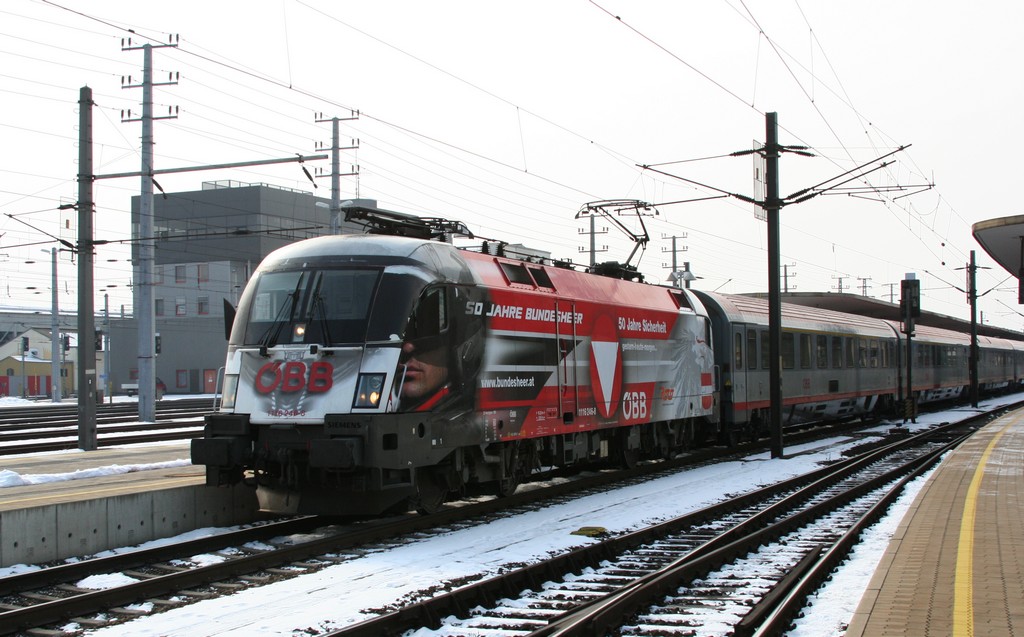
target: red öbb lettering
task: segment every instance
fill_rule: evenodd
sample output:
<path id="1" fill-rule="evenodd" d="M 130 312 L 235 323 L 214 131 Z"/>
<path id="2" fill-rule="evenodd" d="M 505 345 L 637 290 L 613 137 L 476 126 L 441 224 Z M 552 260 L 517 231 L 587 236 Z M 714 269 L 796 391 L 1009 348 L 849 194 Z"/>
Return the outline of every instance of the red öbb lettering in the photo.
<path id="1" fill-rule="evenodd" d="M 315 361 L 309 367 L 308 377 L 306 364 L 294 360 L 283 364 L 279 361 L 269 362 L 262 366 L 256 375 L 254 383 L 255 389 L 262 394 L 268 394 L 278 389 L 283 392 L 290 393 L 306 390 L 311 393 L 320 393 L 328 391 L 333 385 L 333 367 L 330 363 L 323 361 Z"/>

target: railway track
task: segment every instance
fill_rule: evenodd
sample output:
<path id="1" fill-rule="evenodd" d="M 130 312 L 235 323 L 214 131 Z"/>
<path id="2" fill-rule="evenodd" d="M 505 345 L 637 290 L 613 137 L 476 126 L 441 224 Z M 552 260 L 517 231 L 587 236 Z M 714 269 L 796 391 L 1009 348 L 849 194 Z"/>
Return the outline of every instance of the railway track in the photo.
<path id="1" fill-rule="evenodd" d="M 203 415 L 212 410 L 212 400 L 207 398 L 162 401 L 157 406 L 155 423 L 138 423 L 137 403 L 117 403 L 97 406 L 97 441 L 99 446 L 134 443 L 189 439 L 202 435 Z M 0 408 L 0 455 L 8 455 L 78 448 L 78 432 L 77 405 L 40 406 Z"/>
<path id="2" fill-rule="evenodd" d="M 311 572 L 370 553 L 388 551 L 399 543 L 415 541 L 530 510 L 582 497 L 587 493 L 616 488 L 699 463 L 718 462 L 727 452 L 705 449 L 688 457 L 662 463 L 645 464 L 628 473 L 599 473 L 543 489 L 522 491 L 510 497 L 456 505 L 431 516 L 407 516 L 343 526 L 324 526 L 328 522 L 314 518 L 290 520 L 211 538 L 100 559 L 85 560 L 0 579 L 0 635 L 29 630 L 51 630 L 69 620 L 87 628 L 130 619 L 140 613 L 132 604 L 147 603 L 156 608 L 168 608 Z M 478 582 L 425 602 L 410 605 L 339 634 L 394 635 L 408 628 L 439 626 L 437 618 L 449 615 L 467 617 L 466 610 L 525 589 L 541 589 L 540 583 L 562 579 L 577 582 L 575 592 L 553 594 L 557 601 L 547 621 L 574 609 L 590 608 L 601 595 L 636 587 L 626 583 L 625 571 L 638 571 L 633 580 L 653 577 L 675 561 L 715 552 L 711 537 L 717 533 L 740 542 L 737 529 L 762 526 L 769 516 L 786 517 L 775 508 L 765 514 L 766 502 L 797 501 L 796 492 L 813 482 L 828 483 L 833 466 L 788 481 L 774 492 L 762 489 L 694 514 L 689 521 L 677 521 L 621 536 L 549 561 L 509 572 L 505 577 Z M 87 576 L 120 572 L 135 582 L 99 591 L 78 586 Z M 649 540 L 663 548 L 643 550 L 640 540 L 655 538 L 670 526 L 677 534 L 684 525 L 704 524 L 690 540 Z M 585 582 L 582 570 L 624 554 L 619 571 L 599 574 L 604 590 L 595 592 L 596 583 Z M 312 539 L 278 542 L 270 539 L 294 533 L 313 534 Z M 639 574 L 639 563 L 650 563 L 652 575 Z M 534 619 L 527 632 L 546 627 Z M 214 559 L 194 560 L 197 554 L 213 554 Z M 496 606 L 500 622 L 512 621 Z M 536 602 L 522 601 L 511 605 L 530 605 Z M 662 550 L 675 542 L 675 549 Z M 710 572 L 714 567 L 701 563 Z"/>
<path id="3" fill-rule="evenodd" d="M 861 531 L 883 514 L 908 481 L 921 473 L 977 428 L 973 423 L 959 423 L 927 431 L 819 470 L 637 532 L 605 540 L 390 612 L 370 621 L 327 634 L 333 637 L 397 635 L 409 630 L 434 630 L 446 636 L 512 634 L 536 637 L 579 637 L 597 635 L 661 636 L 665 635 L 780 634 L 806 598 L 851 549 Z"/>
<path id="4" fill-rule="evenodd" d="M 576 498 L 585 493 L 616 488 L 632 480 L 640 481 L 696 463 L 712 462 L 722 455 L 720 451 L 703 451 L 675 462 L 641 466 L 627 472 L 597 474 L 504 498 L 449 507 L 430 516 L 409 515 L 339 527 L 324 526 L 330 522 L 312 517 L 266 525 L 229 534 L 98 559 L 85 560 L 0 578 L 0 635 L 33 629 L 52 630 L 55 622 L 73 621 L 85 627 L 132 619 L 135 615 L 128 605 L 149 601 L 162 608 L 183 604 L 306 573 L 372 552 L 390 550 L 395 544 L 442 534 L 466 525 L 481 524 L 530 509 Z M 139 580 L 103 591 L 92 591 L 74 585 L 89 576 L 121 572 Z M 273 544 L 270 539 L 291 533 L 315 534 L 312 540 Z M 191 558 L 199 553 L 213 553 L 217 561 L 198 563 Z"/>

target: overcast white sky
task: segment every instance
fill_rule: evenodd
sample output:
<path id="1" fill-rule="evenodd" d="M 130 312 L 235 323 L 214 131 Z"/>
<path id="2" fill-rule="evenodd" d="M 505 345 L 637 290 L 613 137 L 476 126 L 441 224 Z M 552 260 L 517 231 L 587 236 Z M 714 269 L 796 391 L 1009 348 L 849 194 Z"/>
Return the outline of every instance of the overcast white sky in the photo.
<path id="1" fill-rule="evenodd" d="M 13 0 L 0 6 L 0 201 L 1 305 L 49 307 L 49 233 L 74 240 L 74 214 L 55 209 L 76 199 L 78 91 L 85 84 L 94 89 L 95 171 L 101 174 L 139 170 L 140 123 L 120 123 L 122 109 L 140 110 L 141 89 L 122 90 L 121 76 L 141 78 L 142 52 L 121 52 L 121 39 L 132 29 L 137 43 L 180 34 L 180 47 L 155 50 L 156 80 L 180 72 L 180 84 L 155 89 L 158 114 L 178 106 L 179 118 L 156 123 L 156 168 L 266 159 L 314 152 L 316 142 L 330 142 L 330 125 L 314 123 L 315 113 L 344 116 L 359 108 L 360 119 L 343 123 L 342 138 L 359 138 L 359 151 L 347 153 L 344 164 L 359 164 L 360 178 L 342 178 L 342 196 L 375 198 L 383 208 L 460 219 L 481 236 L 521 243 L 586 263 L 584 223 L 573 218 L 582 205 L 593 200 L 627 198 L 657 203 L 708 196 L 716 193 L 635 166 L 724 155 L 765 139 L 764 112 L 778 111 L 781 143 L 809 145 L 817 157 L 783 156 L 780 193 L 788 195 L 911 143 L 867 181 L 881 190 L 904 185 L 909 189 L 859 197 L 824 195 L 783 210 L 782 251 L 798 291 L 856 290 L 867 277 L 868 295 L 888 299 L 891 287 L 911 271 L 923 279 L 924 308 L 966 319 L 963 267 L 972 248 L 980 254 L 979 293 L 998 287 L 980 301 L 986 322 L 1021 330 L 1014 281 L 974 243 L 970 227 L 980 220 L 1020 213 L 1016 160 L 1023 127 L 1018 112 L 1024 92 L 1017 66 L 1024 57 L 1024 4 L 1008 2 L 842 0 L 797 2 L 568 0 L 389 2 L 306 0 L 131 2 L 116 0 Z M 734 198 L 658 207 L 660 215 L 645 219 L 652 240 L 638 265 L 651 280 L 666 279 L 671 235 L 677 236 L 702 289 L 741 292 L 766 290 L 766 225 L 754 219 L 754 207 Z M 169 192 L 199 189 L 202 181 L 230 179 L 312 190 L 297 165 L 161 176 L 159 183 Z M 727 191 L 752 196 L 752 159 L 724 157 L 661 167 L 666 171 Z M 130 197 L 139 192 L 138 178 L 97 182 L 97 240 L 129 240 Z M 112 309 L 131 308 L 129 247 L 114 243 L 97 249 L 97 308 L 109 292 Z M 598 260 L 624 259 L 633 246 L 612 227 L 598 242 L 610 248 Z M 73 266 L 61 261 L 61 305 L 75 304 Z M 935 181 L 936 188 L 909 196 L 920 185 Z M 329 196 L 330 181 L 322 178 L 318 194 Z"/>

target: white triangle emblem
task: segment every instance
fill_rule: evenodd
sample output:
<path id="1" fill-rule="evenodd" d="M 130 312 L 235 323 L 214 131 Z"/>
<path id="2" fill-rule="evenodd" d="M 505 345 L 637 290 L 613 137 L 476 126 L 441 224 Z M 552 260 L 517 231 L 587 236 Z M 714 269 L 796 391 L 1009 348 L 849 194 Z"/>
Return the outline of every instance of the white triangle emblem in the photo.
<path id="1" fill-rule="evenodd" d="M 619 343 L 612 341 L 592 341 L 591 346 L 594 360 L 596 364 L 597 379 L 599 383 L 601 392 L 600 400 L 604 402 L 604 414 L 612 413 L 612 401 L 616 399 L 611 394 L 613 390 L 618 363 Z"/>

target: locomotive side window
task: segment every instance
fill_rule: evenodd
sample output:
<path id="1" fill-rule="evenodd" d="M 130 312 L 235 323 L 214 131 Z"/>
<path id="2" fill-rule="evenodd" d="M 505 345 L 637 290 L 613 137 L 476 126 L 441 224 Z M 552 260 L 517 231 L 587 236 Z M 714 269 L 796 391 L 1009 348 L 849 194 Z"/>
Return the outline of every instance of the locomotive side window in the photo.
<path id="1" fill-rule="evenodd" d="M 448 321 L 447 301 L 443 288 L 434 288 L 427 291 L 421 298 L 417 306 L 414 310 L 407 325 L 403 340 L 415 343 L 422 342 L 426 339 L 435 339 L 448 328 Z"/>
<path id="2" fill-rule="evenodd" d="M 499 266 L 507 279 L 510 283 L 528 285 L 532 287 L 534 286 L 533 280 L 530 275 L 525 266 L 521 264 L 511 263 L 499 262 Z"/>
<path id="3" fill-rule="evenodd" d="M 747 339 L 747 363 L 748 369 L 756 369 L 757 365 L 757 331 L 751 328 L 748 328 L 746 337 Z"/>
<path id="4" fill-rule="evenodd" d="M 831 336 L 831 343 L 832 368 L 837 369 L 843 367 L 843 338 L 840 336 Z"/>
<path id="5" fill-rule="evenodd" d="M 535 267 L 527 267 L 528 271 L 532 275 L 533 279 L 538 287 L 554 289 L 554 287 L 547 273 L 543 268 Z"/>

